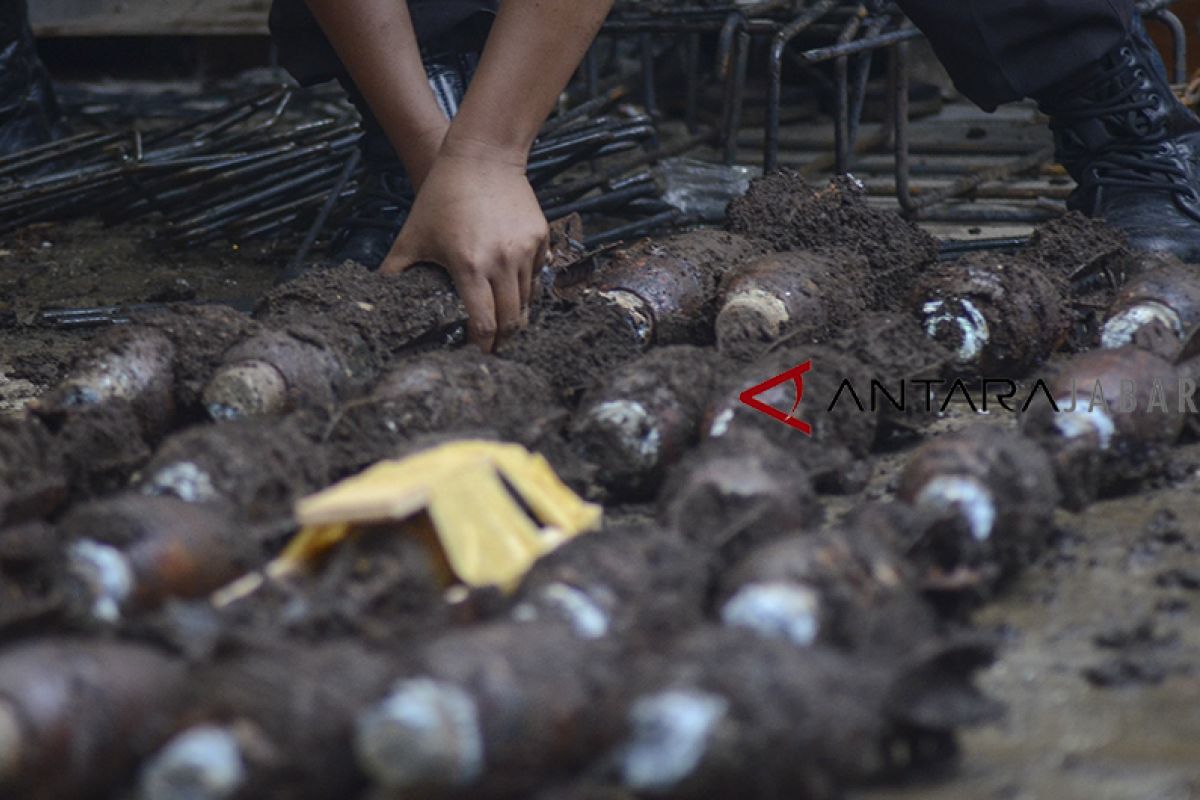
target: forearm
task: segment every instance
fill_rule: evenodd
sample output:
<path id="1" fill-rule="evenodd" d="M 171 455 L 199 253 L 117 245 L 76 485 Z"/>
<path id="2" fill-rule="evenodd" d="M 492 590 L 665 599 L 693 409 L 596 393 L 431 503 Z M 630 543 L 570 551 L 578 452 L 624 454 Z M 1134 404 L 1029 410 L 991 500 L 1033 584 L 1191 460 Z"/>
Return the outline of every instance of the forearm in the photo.
<path id="1" fill-rule="evenodd" d="M 415 186 L 421 185 L 445 137 L 449 122 L 439 106 L 429 85 L 407 4 L 404 0 L 307 0 L 309 6 L 404 164 Z"/>
<path id="2" fill-rule="evenodd" d="M 499 159 L 523 167 L 534 139 L 593 40 L 612 5 L 612 0 L 503 0 L 474 80 L 446 139 L 443 154 L 465 153 Z"/>

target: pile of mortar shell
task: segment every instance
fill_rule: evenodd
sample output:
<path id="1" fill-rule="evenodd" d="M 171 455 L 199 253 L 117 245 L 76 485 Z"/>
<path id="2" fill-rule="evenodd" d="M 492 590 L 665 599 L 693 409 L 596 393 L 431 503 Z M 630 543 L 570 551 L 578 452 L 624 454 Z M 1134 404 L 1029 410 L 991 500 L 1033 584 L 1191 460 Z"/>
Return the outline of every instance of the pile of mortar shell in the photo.
<path id="1" fill-rule="evenodd" d="M 921 415 L 863 412 L 846 402 L 827 412 L 842 383 L 959 373 L 961 342 L 930 339 L 913 287 L 945 284 L 930 240 L 905 221 L 869 208 L 851 181 L 816 190 L 788 174 L 764 180 L 731 210 L 730 232 L 692 232 L 608 253 L 550 294 L 527 329 L 492 356 L 457 348 L 463 314 L 444 274 L 417 270 L 404 285 L 349 266 L 310 275 L 265 297 L 253 319 L 222 310 L 169 313 L 113 334 L 30 419 L 0 425 L 0 702 L 0 796 L 207 800 L 350 797 L 776 796 L 837 797 L 849 786 L 907 777 L 953 760 L 958 730 L 995 719 L 998 709 L 972 682 L 997 644 L 972 632 L 947 596 L 985 603 L 1055 542 L 1054 511 L 1152 480 L 1185 428 L 1185 414 L 1119 416 L 1113 407 L 930 438 L 900 475 L 894 503 L 857 503 L 848 519 L 830 518 L 822 493 L 860 493 L 892 424 L 923 434 Z M 308 572 L 218 604 L 210 593 L 264 566 L 295 532 L 294 501 L 374 463 L 466 436 L 516 442 L 544 454 L 574 490 L 606 504 L 607 523 L 539 560 L 513 594 L 446 585 L 436 550 L 388 525 L 365 529 Z M 1128 372 L 1166 382 L 1194 368 L 1187 290 L 1164 298 L 1161 282 L 1123 296 L 1111 315 L 1141 321 L 1129 345 L 1056 361 L 1062 376 L 1107 383 Z M 1127 280 L 1139 267 L 1119 247 L 1071 248 L 1090 229 L 1074 220 L 1050 225 L 1004 271 L 1022 275 L 1053 258 L 1060 272 L 1000 286 L 1007 293 L 1033 288 L 1064 321 L 1008 363 L 1033 371 L 1056 349 L 1075 350 L 1072 281 L 1084 267 Z M 213 378 L 228 368 L 278 389 L 284 401 L 248 418 L 206 422 Z M 811 438 L 743 404 L 743 391 L 810 361 L 794 420 L 811 424 Z M 786 380 L 758 398 L 786 416 L 797 396 Z M 1178 286 L 1180 272 L 1152 273 Z"/>

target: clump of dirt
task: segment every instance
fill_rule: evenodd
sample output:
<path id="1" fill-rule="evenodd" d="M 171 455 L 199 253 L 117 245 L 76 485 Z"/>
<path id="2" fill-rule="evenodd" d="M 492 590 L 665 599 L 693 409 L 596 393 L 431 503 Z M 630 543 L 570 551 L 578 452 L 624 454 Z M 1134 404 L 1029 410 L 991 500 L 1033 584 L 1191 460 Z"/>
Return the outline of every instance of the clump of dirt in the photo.
<path id="1" fill-rule="evenodd" d="M 158 330 L 165 334 L 174 346 L 174 393 L 178 408 L 193 420 L 201 417 L 201 395 L 206 384 L 228 349 L 258 332 L 259 325 L 244 314 L 229 307 L 217 305 L 190 306 L 182 305 L 173 307 L 165 312 L 138 316 L 134 321 L 141 325 Z"/>
<path id="2" fill-rule="evenodd" d="M 1043 268 L 1046 273 L 1063 283 L 1111 274 L 1118 286 L 1131 276 L 1130 269 L 1134 260 L 1124 235 L 1117 230 L 1077 212 L 1072 212 L 1037 227 L 1022 255 L 1025 259 Z"/>
<path id="3" fill-rule="evenodd" d="M 784 169 L 755 180 L 747 194 L 730 202 L 727 224 L 730 230 L 765 240 L 779 250 L 805 250 L 824 247 L 844 248 L 862 254 L 870 264 L 875 308 L 899 310 L 916 274 L 937 258 L 937 243 L 928 233 L 893 213 L 873 208 L 867 202 L 864 189 L 853 177 L 837 177 L 824 188 L 816 189 L 797 172 Z"/>
<path id="4" fill-rule="evenodd" d="M 46 518 L 67 500 L 69 485 L 62 453 L 55 448 L 52 436 L 43 426 L 32 420 L 9 420 L 0 418 L 0 527 L 31 519 Z"/>
<path id="5" fill-rule="evenodd" d="M 1074 352 L 1081 352 L 1096 345 L 1105 310 L 1111 305 L 1119 288 L 1141 270 L 1139 259 L 1130 252 L 1124 234 L 1075 211 L 1040 226 L 1034 233 L 1028 246 L 1022 251 L 1021 256 L 1036 269 L 1065 286 L 1071 286 L 1072 302 L 1069 306 L 1071 322 L 1067 347 Z"/>
<path id="6" fill-rule="evenodd" d="M 188 502 L 224 502 L 236 509 L 252 524 L 268 524 L 266 535 L 280 535 L 288 530 L 294 501 L 328 485 L 330 469 L 325 451 L 312 445 L 317 423 L 307 414 L 295 414 L 285 418 L 241 421 L 198 426 L 173 435 L 162 444 L 141 473 L 140 490 L 145 493 L 173 496 Z"/>
<path id="7" fill-rule="evenodd" d="M 68 473 L 73 499 L 94 497 L 123 488 L 135 472 L 146 463 L 154 451 L 144 432 L 144 418 L 125 400 L 115 400 L 99 406 L 76 409 L 55 428 L 54 448 L 60 453 Z"/>
<path id="8" fill-rule="evenodd" d="M 608 374 L 615 368 L 636 358 L 644 352 L 645 346 L 633 321 L 622 307 L 598 295 L 584 294 L 575 302 L 560 302 L 543 308 L 535 323 L 498 349 L 500 358 L 528 366 L 548 380 L 560 401 L 569 406 L 575 405 L 583 392 L 600 376 Z"/>
<path id="9" fill-rule="evenodd" d="M 392 647 L 410 645 L 413 639 L 453 624 L 456 609 L 444 599 L 445 589 L 438 579 L 445 568 L 423 540 L 393 526 L 364 527 L 332 551 L 311 573 L 292 576 L 282 582 L 268 582 L 262 589 L 221 609 L 217 620 L 222 640 L 249 642 L 278 636 L 310 642 L 351 637 L 378 646 Z M 179 627 L 164 619 L 158 622 L 159 627 Z"/>
<path id="10" fill-rule="evenodd" d="M 912 296 L 912 303 L 930 337 L 955 353 L 956 365 L 965 370 L 986 376 L 1022 375 L 1049 356 L 1065 339 L 1069 325 L 1064 281 L 1050 277 L 1040 266 L 1028 264 L 1022 258 L 988 253 L 976 253 L 924 273 Z"/>
<path id="11" fill-rule="evenodd" d="M 436 267 L 416 267 L 397 277 L 384 276 L 348 261 L 339 267 L 311 270 L 299 278 L 271 291 L 258 304 L 255 315 L 266 326 L 294 324 L 296 320 L 323 320 L 346 330 L 363 342 L 380 363 L 397 353 L 424 344 L 441 344 L 460 335 L 467 316 L 447 273 Z"/>

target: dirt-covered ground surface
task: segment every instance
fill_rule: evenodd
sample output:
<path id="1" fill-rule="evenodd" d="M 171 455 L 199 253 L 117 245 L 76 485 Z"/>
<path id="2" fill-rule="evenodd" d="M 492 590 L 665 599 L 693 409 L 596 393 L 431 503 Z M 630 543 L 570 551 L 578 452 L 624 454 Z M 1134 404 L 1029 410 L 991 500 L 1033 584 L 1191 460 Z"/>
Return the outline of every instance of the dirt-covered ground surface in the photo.
<path id="1" fill-rule="evenodd" d="M 686 535 L 726 513 L 715 533 L 730 540 L 694 542 L 712 563 L 691 565 L 673 540 L 637 545 L 663 552 L 645 556 L 662 607 L 639 595 L 645 617 L 627 622 L 634 651 L 649 651 L 686 623 L 689 568 L 723 571 L 762 543 L 736 526 L 744 509 L 707 485 L 697 417 L 710 437 L 786 439 L 792 430 L 694 399 L 771 376 L 762 367 L 810 351 L 815 361 L 847 359 L 847 373 L 909 378 L 966 358 L 970 336 L 937 328 L 937 310 L 923 309 L 931 338 L 915 352 L 903 337 L 914 285 L 949 303 L 945 280 L 929 278 L 937 245 L 897 219 L 866 208 L 844 181 L 805 194 L 784 179 L 760 186 L 768 199 L 733 206 L 729 233 L 634 248 L 587 292 L 574 285 L 546 303 L 534 327 L 487 360 L 457 349 L 461 311 L 437 277 L 414 275 L 409 291 L 422 294 L 411 315 L 399 315 L 404 295 L 365 274 L 337 274 L 271 290 L 288 250 L 217 248 L 185 253 L 156 251 L 142 229 L 109 231 L 87 222 L 25 230 L 0 244 L 0 415 L 17 421 L 35 399 L 53 445 L 31 444 L 30 482 L 45 475 L 51 488 L 28 493 L 44 512 L 0 504 L 32 541 L 47 523 L 66 542 L 125 511 L 80 506 L 127 491 L 192 503 L 235 523 L 251 543 L 210 542 L 229 551 L 228 562 L 210 568 L 234 577 L 277 550 L 292 529 L 288 519 L 293 500 L 382 458 L 406 454 L 452 435 L 496 436 L 542 450 L 573 489 L 608 506 L 612 519 L 636 526 L 652 518 L 686 521 Z M 1185 437 L 1118 491 L 1054 514 L 1052 532 L 1030 561 L 1002 565 L 1008 577 L 980 590 L 985 600 L 948 617 L 1000 640 L 999 655 L 976 682 L 1006 709 L 1001 719 L 960 734 L 961 757 L 932 768 L 874 774 L 851 795 L 862 800 L 1021 800 L 1025 798 L 1189 798 L 1200 794 L 1200 623 L 1200 446 Z M 215 623 L 182 606 L 161 614 L 128 612 L 124 637 L 161 643 L 203 665 L 226 635 L 250 639 L 279 627 L 303 642 L 348 637 L 387 649 L 470 619 L 495 619 L 503 601 L 486 595 L 445 603 L 425 551 L 365 536 L 336 558 L 299 596 L 270 588 Z M 1015 432 L 1013 415 L 974 413 L 960 401 L 945 414 L 870 421 L 811 412 L 821 450 L 809 449 L 812 487 L 763 491 L 782 519 L 821 506 L 827 531 L 869 501 L 893 501 L 917 445 L 983 424 Z M 982 364 L 1031 378 L 1095 342 L 1097 317 L 1113 296 L 1093 279 L 1131 262 L 1075 220 L 1012 271 L 1039 268 L 1047 274 L 1037 291 L 1063 299 L 1049 312 L 1033 300 L 973 293 L 1010 311 Z M 173 387 L 110 409 L 143 439 L 127 453 L 99 437 L 84 419 L 72 434 L 79 395 L 59 387 L 80 357 L 99 342 L 113 354 L 126 346 L 108 326 L 65 328 L 44 324 L 42 311 L 149 303 L 185 304 L 187 324 L 134 320 L 163 333 L 176 356 Z M 755 288 L 747 294 L 760 349 L 740 325 L 736 360 L 717 353 L 721 276 L 684 269 L 643 286 L 638 281 L 680 261 L 745 261 L 775 250 L 818 250 L 857 277 L 845 284 L 872 287 L 847 310 L 827 306 L 828 323 L 800 328 Z M 0 631 L 78 630 L 77 604 L 48 578 L 30 579 L 23 564 L 62 565 L 15 535 L 0 555 L 18 566 Z M 650 339 L 662 356 L 658 383 L 627 376 L 596 383 L 636 358 Z M 450 643 L 423 655 L 431 671 L 470 661 L 476 645 Z M 236 343 L 221 339 L 236 323 L 191 306 L 211 303 L 253 308 L 253 320 L 238 315 Z M 23 461 L 15 449 L 0 464 L 0 475 L 21 490 Z M 543 797 L 631 796 L 593 794 L 553 780 Z M 930 580 L 930 595 L 957 608 L 957 592 Z M 211 424 L 204 415 L 238 416 L 250 408 L 264 418 Z M 564 674 L 586 671 L 547 640 L 536 644 L 565 659 Z M 320 750 L 328 743 L 288 741 L 284 754 Z M 636 595 L 642 578 L 631 572 L 611 583 Z M 938 709 L 953 730 L 970 709 Z M 240 371 L 215 388 L 211 378 L 231 363 Z M 778 466 L 764 452 L 742 466 Z M 637 417 L 616 391 L 639 397 Z M 197 519 L 197 529 L 222 531 L 222 523 Z M 987 575 L 987 555 L 965 572 Z M 545 691 L 569 695 L 579 687 L 550 685 Z M 573 566 L 577 577 L 602 559 Z M 530 747 L 552 748 L 533 733 Z M 387 685 L 367 675 L 361 686 Z"/>
<path id="2" fill-rule="evenodd" d="M 1004 646 L 998 663 L 983 675 L 982 686 L 1008 706 L 1003 721 L 964 735 L 962 761 L 950 772 L 899 787 L 879 788 L 854 795 L 862 800 L 988 800 L 1004 798 L 1186 799 L 1200 794 L 1200 720 L 1195 711 L 1200 695 L 1200 630 L 1197 625 L 1198 584 L 1177 577 L 1200 574 L 1200 521 L 1195 513 L 1200 499 L 1200 445 L 1181 447 L 1174 457 L 1178 478 L 1170 485 L 1130 497 L 1102 501 L 1079 513 L 1059 512 L 1057 523 L 1065 535 L 1056 550 L 1032 566 L 1006 593 L 976 616 L 977 624 L 1003 632 Z M 965 422 L 957 415 L 942 423 L 950 429 Z M 879 492 L 887 492 L 886 470 L 877 484 Z"/>

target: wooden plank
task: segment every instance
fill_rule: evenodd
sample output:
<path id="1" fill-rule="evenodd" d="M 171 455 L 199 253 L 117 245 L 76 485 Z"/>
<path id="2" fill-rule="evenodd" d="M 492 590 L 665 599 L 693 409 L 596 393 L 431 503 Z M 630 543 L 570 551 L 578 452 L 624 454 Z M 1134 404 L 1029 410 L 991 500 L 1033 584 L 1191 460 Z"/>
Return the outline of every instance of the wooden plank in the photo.
<path id="1" fill-rule="evenodd" d="M 267 14 L 271 0 L 37 0 L 30 4 L 30 16 L 36 35 L 49 37 L 155 35 L 261 35 L 267 33 Z"/>

